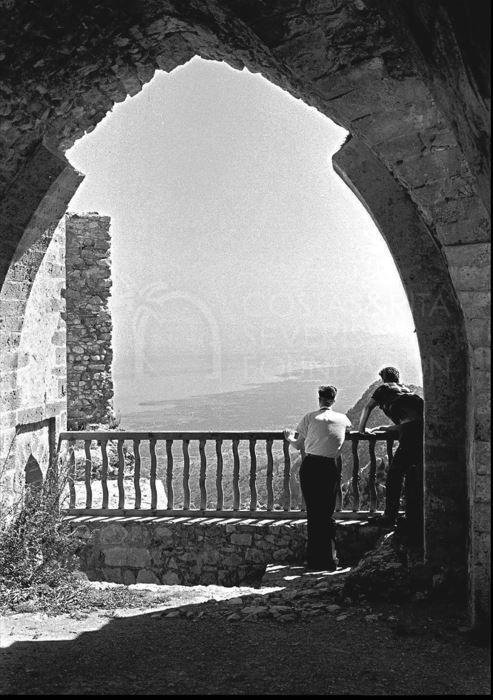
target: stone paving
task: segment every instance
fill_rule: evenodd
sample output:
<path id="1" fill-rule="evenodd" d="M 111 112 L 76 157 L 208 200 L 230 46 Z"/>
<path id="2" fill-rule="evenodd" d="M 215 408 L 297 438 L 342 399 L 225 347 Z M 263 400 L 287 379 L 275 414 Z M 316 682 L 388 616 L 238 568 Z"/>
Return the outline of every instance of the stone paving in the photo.
<path id="1" fill-rule="evenodd" d="M 347 618 L 347 607 L 352 604 L 351 598 L 343 599 L 344 580 L 351 569 L 339 568 L 336 572 L 322 571 L 315 572 L 307 571 L 303 566 L 269 565 L 262 581 L 262 586 L 252 591 L 243 593 L 223 600 L 220 607 L 217 600 L 211 600 L 208 605 L 200 605 L 200 610 L 189 604 L 176 607 L 172 610 L 153 613 L 156 617 L 178 618 L 176 617 L 193 618 L 221 614 L 227 621 L 254 621 L 270 619 L 285 623 L 308 618 L 324 613 L 330 613 L 340 620 Z"/>
<path id="2" fill-rule="evenodd" d="M 352 612 L 353 600 L 344 597 L 343 588 L 350 568 L 339 568 L 336 572 L 320 571 L 307 571 L 303 566 L 269 565 L 262 581 L 257 587 L 248 586 L 226 587 L 216 585 L 194 586 L 143 584 L 130 585 L 126 588 L 140 597 L 140 606 L 105 610 L 85 610 L 83 599 L 79 609 L 67 614 L 55 616 L 33 611 L 32 607 L 19 607 L 17 612 L 3 617 L 0 628 L 0 646 L 8 646 L 14 642 L 36 639 L 70 639 L 84 631 L 95 630 L 106 624 L 108 617 L 131 617 L 137 612 L 148 613 L 154 618 L 170 618 L 199 619 L 218 616 L 232 623 L 239 621 L 255 622 L 268 619 L 283 623 L 309 619 L 322 614 L 329 614 L 339 621 L 346 619 Z M 123 586 L 109 582 L 86 582 L 91 589 L 117 589 Z"/>
<path id="3" fill-rule="evenodd" d="M 122 617 L 133 616 L 137 612 L 146 612 L 155 617 L 201 618 L 208 615 L 216 615 L 219 610 L 224 610 L 226 618 L 237 619 L 230 617 L 241 611 L 243 619 L 256 620 L 261 616 L 250 608 L 262 608 L 264 616 L 270 608 L 269 617 L 283 621 L 287 613 L 294 615 L 314 605 L 316 601 L 311 595 L 321 598 L 332 585 L 337 592 L 341 590 L 348 569 L 341 569 L 336 572 L 305 572 L 304 567 L 284 565 L 273 565 L 268 567 L 263 580 L 257 587 L 250 586 L 228 587 L 213 585 L 184 586 L 180 585 L 136 584 L 125 587 L 128 592 L 135 594 L 135 606 L 115 609 L 86 609 L 82 597 L 79 608 L 71 613 L 53 616 L 38 611 L 30 604 L 17 606 L 15 613 L 3 616 L 0 625 L 0 646 L 7 646 L 14 642 L 36 638 L 51 639 L 71 638 L 82 631 L 94 630 L 104 625 L 109 617 Z M 125 588 L 121 585 L 110 582 L 90 582 L 85 583 L 92 590 L 116 590 Z"/>

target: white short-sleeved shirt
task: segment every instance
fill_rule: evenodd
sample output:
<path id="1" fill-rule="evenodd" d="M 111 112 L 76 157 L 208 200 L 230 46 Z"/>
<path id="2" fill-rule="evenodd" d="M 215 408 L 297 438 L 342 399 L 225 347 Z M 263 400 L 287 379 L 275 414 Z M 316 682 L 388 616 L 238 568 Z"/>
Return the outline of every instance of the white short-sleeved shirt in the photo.
<path id="1" fill-rule="evenodd" d="M 299 434 L 298 439 L 303 439 L 305 452 L 314 455 L 334 458 L 338 455 L 345 439 L 346 429 L 351 426 L 351 422 L 348 417 L 344 414 L 336 412 L 330 408 L 322 408 L 316 411 L 306 414 L 300 422 L 296 430 Z"/>

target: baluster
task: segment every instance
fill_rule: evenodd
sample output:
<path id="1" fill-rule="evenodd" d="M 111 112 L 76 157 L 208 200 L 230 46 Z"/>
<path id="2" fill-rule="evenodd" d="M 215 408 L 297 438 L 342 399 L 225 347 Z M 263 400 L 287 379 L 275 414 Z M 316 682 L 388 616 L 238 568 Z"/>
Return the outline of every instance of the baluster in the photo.
<path id="1" fill-rule="evenodd" d="M 91 440 L 84 440 L 85 456 L 85 478 L 86 500 L 86 509 L 92 509 L 92 497 L 91 474 L 92 465 L 91 452 Z"/>
<path id="2" fill-rule="evenodd" d="M 377 503 L 377 495 L 375 482 L 376 476 L 376 466 L 377 466 L 375 450 L 376 444 L 376 439 L 372 438 L 369 442 L 370 464 L 369 481 L 368 479 L 369 489 L 369 499 L 370 503 L 369 507 L 370 513 L 374 513 L 376 509 Z"/>
<path id="3" fill-rule="evenodd" d="M 257 501 L 256 478 L 256 469 L 257 465 L 255 447 L 256 443 L 256 439 L 250 437 L 250 477 L 249 481 L 250 491 L 250 510 L 255 511 L 257 507 Z"/>
<path id="4" fill-rule="evenodd" d="M 183 454 L 184 458 L 183 479 L 183 510 L 189 510 L 190 506 L 190 488 L 189 484 L 190 470 L 189 442 L 188 439 L 183 439 Z"/>
<path id="5" fill-rule="evenodd" d="M 336 459 L 336 463 L 338 474 L 336 486 L 335 512 L 340 512 L 342 509 L 342 501 L 343 497 L 342 488 L 342 470 L 343 464 L 342 457 L 340 454 Z"/>
<path id="6" fill-rule="evenodd" d="M 359 484 L 359 466 L 360 468 L 358 450 L 359 440 L 353 437 L 352 444 L 353 467 L 352 480 L 353 512 L 358 512 L 360 507 Z"/>
<path id="7" fill-rule="evenodd" d="M 118 504 L 118 509 L 124 509 L 125 503 L 124 478 L 124 469 L 125 463 L 123 451 L 123 447 L 124 441 L 119 439 L 117 444 L 118 464 L 118 474 L 117 478 L 119 499 Z"/>
<path id="8" fill-rule="evenodd" d="M 174 504 L 173 479 L 173 455 L 172 450 L 173 440 L 169 438 L 166 442 L 167 468 L 166 473 L 166 481 L 167 503 L 167 508 L 172 511 Z"/>
<path id="9" fill-rule="evenodd" d="M 283 509 L 286 511 L 290 510 L 291 504 L 290 480 L 291 462 L 289 448 L 289 444 L 285 439 L 283 442 L 284 464 L 283 494 L 284 498 L 282 499 L 284 500 Z"/>
<path id="10" fill-rule="evenodd" d="M 200 493 L 200 510 L 206 510 L 207 506 L 207 494 L 206 481 L 207 463 L 206 450 L 205 452 L 206 444 L 206 439 L 202 438 L 199 443 L 200 463 L 199 483 Z"/>
<path id="11" fill-rule="evenodd" d="M 240 504 L 239 476 L 240 469 L 239 446 L 239 439 L 232 439 L 233 463 L 233 510 L 235 511 L 239 510 Z"/>
<path id="12" fill-rule="evenodd" d="M 156 438 L 150 438 L 150 443 L 149 445 L 151 462 L 150 469 L 150 478 L 151 500 L 150 506 L 151 510 L 155 510 L 157 507 L 157 490 L 156 486 L 157 472 L 156 440 Z"/>
<path id="13" fill-rule="evenodd" d="M 102 508 L 107 510 L 109 501 L 108 482 L 107 484 L 108 476 L 108 465 L 107 444 L 107 440 L 101 440 L 102 466 L 101 474 L 102 494 Z"/>
<path id="14" fill-rule="evenodd" d="M 217 501 L 216 510 L 223 510 L 223 488 L 222 484 L 223 474 L 223 467 L 222 444 L 222 439 L 216 439 L 216 450 L 217 462 L 216 481 Z"/>
<path id="15" fill-rule="evenodd" d="M 140 440 L 133 440 L 133 446 L 135 462 L 134 467 L 134 485 L 135 497 L 134 508 L 138 511 L 141 507 L 141 491 L 140 482 L 141 468 L 140 445 Z"/>
<path id="16" fill-rule="evenodd" d="M 266 481 L 267 495 L 267 511 L 272 511 L 274 504 L 273 481 L 273 453 L 272 455 L 273 439 L 268 437 L 266 441 L 267 463 Z"/>
<path id="17" fill-rule="evenodd" d="M 76 506 L 76 496 L 75 481 L 76 471 L 75 448 L 75 440 L 69 440 L 69 453 L 68 472 L 67 477 L 69 492 L 69 508 L 74 509 Z"/>
<path id="18" fill-rule="evenodd" d="M 386 441 L 387 454 L 388 460 L 388 464 L 387 471 L 389 467 L 390 468 L 393 458 L 393 451 L 394 439 L 389 437 Z M 378 504 L 378 493 L 377 495 L 377 506 Z"/>

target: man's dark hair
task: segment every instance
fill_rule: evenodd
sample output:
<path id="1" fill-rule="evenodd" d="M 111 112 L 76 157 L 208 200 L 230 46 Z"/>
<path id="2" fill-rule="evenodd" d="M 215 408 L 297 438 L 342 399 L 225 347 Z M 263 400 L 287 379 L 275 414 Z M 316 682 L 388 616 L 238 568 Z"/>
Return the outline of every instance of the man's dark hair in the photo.
<path id="1" fill-rule="evenodd" d="M 394 367 L 390 366 L 388 367 L 384 367 L 379 373 L 379 374 L 384 382 L 394 382 L 398 383 L 400 378 L 399 370 Z"/>
<path id="2" fill-rule="evenodd" d="M 337 387 L 330 385 L 320 385 L 318 391 L 318 395 L 320 400 L 327 404 L 332 404 L 335 400 L 337 392 Z"/>

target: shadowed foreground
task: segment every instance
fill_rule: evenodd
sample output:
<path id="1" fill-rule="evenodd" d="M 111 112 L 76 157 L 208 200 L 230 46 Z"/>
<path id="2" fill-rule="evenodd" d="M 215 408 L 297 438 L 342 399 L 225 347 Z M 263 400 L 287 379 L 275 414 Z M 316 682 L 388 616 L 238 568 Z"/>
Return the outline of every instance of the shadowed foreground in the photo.
<path id="1" fill-rule="evenodd" d="M 232 612 L 231 601 L 210 601 L 193 606 L 196 616 L 190 619 L 166 617 L 170 610 L 112 618 L 99 630 L 82 632 L 76 639 L 60 641 L 18 641 L 2 650 L 0 688 L 1 694 L 75 694 L 94 695 L 117 694 L 237 694 L 241 695 L 268 694 L 458 695 L 489 694 L 489 655 L 486 649 L 475 646 L 461 630 L 459 617 L 438 617 L 429 604 L 373 606 L 371 616 L 366 608 L 359 606 L 349 608 L 341 619 L 324 611 L 307 619 L 285 622 L 268 619 L 227 621 Z M 82 628 L 75 618 L 69 621 L 69 637 Z M 8 618 L 4 618 L 4 631 L 8 625 Z"/>

